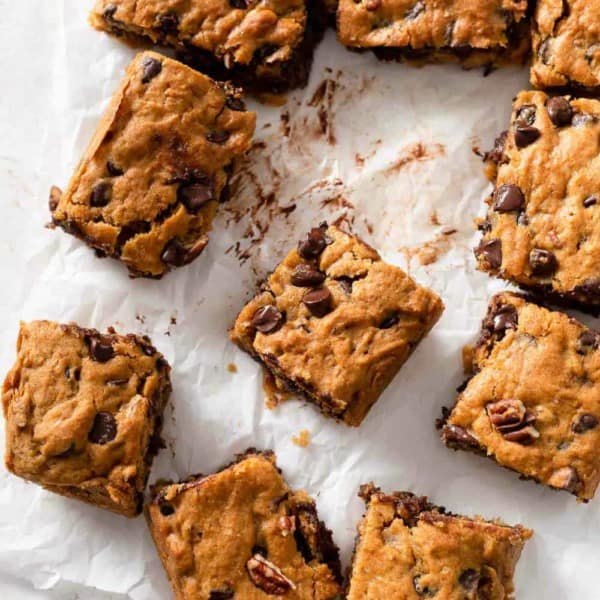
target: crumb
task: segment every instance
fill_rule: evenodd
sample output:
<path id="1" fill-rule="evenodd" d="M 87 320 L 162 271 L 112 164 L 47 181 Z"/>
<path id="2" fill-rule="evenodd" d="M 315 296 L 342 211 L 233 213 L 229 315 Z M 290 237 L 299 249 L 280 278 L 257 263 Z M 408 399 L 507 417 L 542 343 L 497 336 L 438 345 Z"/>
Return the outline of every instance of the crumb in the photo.
<path id="1" fill-rule="evenodd" d="M 292 442 L 296 445 L 300 447 L 305 448 L 310 444 L 310 433 L 307 429 L 300 431 L 298 435 L 291 438 Z"/>
<path id="2" fill-rule="evenodd" d="M 473 370 L 474 352 L 474 347 L 471 345 L 465 345 L 462 350 L 462 354 L 463 370 L 464 374 L 467 375 L 471 374 Z"/>
<path id="3" fill-rule="evenodd" d="M 177 323 L 177 319 L 174 315 L 170 317 L 170 324 L 172 325 L 176 325 Z"/>
<path id="4" fill-rule="evenodd" d="M 390 174 L 399 172 L 406 166 L 415 162 L 422 162 L 436 158 L 445 155 L 445 146 L 439 143 L 428 146 L 421 142 L 409 145 L 401 150 L 397 159 L 385 170 L 385 174 Z"/>
<path id="5" fill-rule="evenodd" d="M 256 95 L 256 99 L 262 104 L 275 107 L 281 107 L 287 103 L 287 98 L 286 94 L 277 94 L 266 92 L 264 92 Z"/>
<path id="6" fill-rule="evenodd" d="M 227 368 L 228 372 L 233 373 L 237 373 L 238 371 L 237 367 L 235 363 L 229 363 L 227 366 Z"/>
<path id="7" fill-rule="evenodd" d="M 429 224 L 436 226 L 440 226 L 441 224 L 436 210 L 432 210 L 429 216 Z"/>
<path id="8" fill-rule="evenodd" d="M 145 318 L 147 318 L 143 315 L 136 315 L 135 319 L 141 323 L 141 324 L 145 324 Z"/>

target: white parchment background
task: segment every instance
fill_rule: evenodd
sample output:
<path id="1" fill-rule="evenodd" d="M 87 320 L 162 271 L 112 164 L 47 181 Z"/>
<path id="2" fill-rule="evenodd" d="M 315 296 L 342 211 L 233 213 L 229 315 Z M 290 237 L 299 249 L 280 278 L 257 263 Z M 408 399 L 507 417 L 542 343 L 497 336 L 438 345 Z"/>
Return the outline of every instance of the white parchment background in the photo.
<path id="1" fill-rule="evenodd" d="M 12 363 L 19 319 L 46 318 L 149 334 L 173 366 L 174 395 L 164 431 L 170 445 L 158 458 L 152 476 L 182 477 L 192 472 L 210 472 L 250 445 L 274 449 L 290 483 L 313 494 L 347 561 L 362 506 L 356 495 L 359 484 L 372 480 L 386 489 L 406 489 L 425 494 L 455 511 L 526 524 L 537 531 L 520 561 L 517 579 L 519 600 L 599 599 L 596 580 L 600 557 L 600 500 L 581 506 L 568 494 L 555 493 L 525 481 L 481 458 L 447 450 L 439 441 L 433 424 L 443 405 L 450 405 L 461 378 L 461 347 L 474 339 L 490 293 L 501 286 L 475 271 L 471 250 L 476 238 L 472 223 L 489 188 L 471 146 L 489 147 L 496 133 L 507 125 L 511 98 L 528 83 L 526 71 L 502 70 L 487 77 L 453 67 L 429 67 L 417 70 L 402 65 L 378 63 L 371 55 L 345 52 L 330 34 L 319 50 L 309 89 L 289 97 L 291 135 L 286 137 L 280 125 L 280 109 L 262 107 L 257 137 L 267 145 L 252 152 L 248 167 L 264 193 L 275 192 L 279 205 L 297 204 L 288 217 L 258 207 L 258 190 L 246 175 L 240 183 L 242 195 L 220 215 L 207 250 L 199 260 L 160 281 L 131 281 L 118 263 L 99 259 L 74 238 L 47 230 L 47 192 L 52 183 L 64 186 L 134 51 L 86 26 L 86 15 L 92 0 L 0 0 L 0 97 L 2 132 L 0 139 L 0 282 L 0 371 L 5 372 Z M 413 258 L 410 273 L 441 294 L 448 308 L 441 321 L 411 359 L 358 430 L 325 419 L 303 402 L 291 401 L 272 411 L 264 408 L 260 368 L 227 341 L 226 330 L 256 282 L 311 224 L 346 213 L 354 218 L 355 229 L 393 262 L 406 267 L 406 249 L 434 241 L 429 247 L 441 251 L 440 259 L 424 267 Z M 129 520 L 44 492 L 9 475 L 0 466 L 0 594 L 1 598 L 166 599 L 171 594 L 142 519 Z M 335 80 L 326 135 L 320 135 L 319 106 L 309 106 L 309 100 L 323 79 Z M 246 234 L 256 239 L 256 226 L 271 225 L 263 243 L 250 246 L 249 259 L 242 264 L 228 248 Z M 290 440 L 305 428 L 311 432 L 311 444 L 304 450 Z M 410 161 L 419 142 L 424 150 L 422 160 Z M 458 232 L 445 237 L 440 232 L 453 228 Z M 238 373 L 228 372 L 228 363 L 236 364 Z"/>

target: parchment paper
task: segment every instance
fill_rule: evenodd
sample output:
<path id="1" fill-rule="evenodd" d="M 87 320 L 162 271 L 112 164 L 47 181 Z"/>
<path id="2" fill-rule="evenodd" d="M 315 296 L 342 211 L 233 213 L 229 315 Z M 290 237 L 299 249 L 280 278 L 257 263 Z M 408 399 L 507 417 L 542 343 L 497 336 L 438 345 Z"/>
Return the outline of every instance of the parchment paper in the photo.
<path id="1" fill-rule="evenodd" d="M 347 565 L 363 503 L 356 497 L 359 484 L 372 480 L 386 489 L 408 489 L 425 495 L 457 512 L 524 523 L 537 531 L 520 561 L 517 578 L 519 600 L 599 599 L 596 577 L 600 558 L 600 500 L 579 506 L 572 497 L 525 481 L 481 458 L 447 450 L 433 427 L 443 405 L 451 405 L 462 378 L 461 348 L 475 338 L 489 295 L 502 285 L 475 271 L 471 250 L 477 238 L 472 221 L 481 211 L 489 187 L 472 147 L 488 148 L 509 120 L 511 98 L 528 83 L 526 70 L 504 69 L 484 78 L 480 71 L 465 72 L 455 66 L 416 68 L 377 62 L 372 55 L 346 52 L 330 33 L 318 52 L 309 88 L 290 95 L 284 108 L 261 107 L 255 146 L 238 181 L 236 198 L 220 212 L 207 250 L 199 260 L 159 281 L 130 280 L 118 262 L 97 259 L 89 249 L 69 236 L 48 230 L 47 193 L 51 184 L 65 185 L 134 50 L 90 28 L 85 21 L 91 0 L 0 0 L 2 134 L 0 157 L 0 282 L 0 370 L 4 373 L 12 363 L 19 319 L 46 318 L 149 334 L 173 366 L 174 392 L 164 431 L 169 444 L 155 463 L 151 479 L 211 471 L 247 447 L 274 448 L 290 485 L 306 488 L 318 501 L 320 513 L 333 530 Z M 265 409 L 260 367 L 230 344 L 225 333 L 255 285 L 309 226 L 323 220 L 342 220 L 394 262 L 442 295 L 447 307 L 442 320 L 414 354 L 359 429 L 351 429 L 321 417 L 311 405 L 291 399 L 274 410 Z M 8 474 L 0 467 L 0 594 L 1 598 L 167 599 L 171 593 L 142 518 L 130 520 L 51 494 Z M 290 439 L 306 428 L 311 435 L 308 448 L 298 447 Z"/>

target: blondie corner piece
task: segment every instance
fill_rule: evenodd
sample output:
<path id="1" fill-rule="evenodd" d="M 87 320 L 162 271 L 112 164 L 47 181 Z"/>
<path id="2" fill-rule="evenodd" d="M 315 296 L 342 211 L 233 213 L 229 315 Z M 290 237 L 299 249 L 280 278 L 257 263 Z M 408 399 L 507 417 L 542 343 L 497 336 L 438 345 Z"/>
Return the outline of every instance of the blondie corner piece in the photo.
<path id="1" fill-rule="evenodd" d="M 523 64 L 528 56 L 530 44 L 529 23 L 527 16 L 527 0 L 451 0 L 441 3 L 434 0 L 340 0 L 337 17 L 339 41 L 351 49 L 373 50 L 380 59 L 413 62 L 417 63 L 457 61 L 467 68 L 485 66 L 489 68 L 505 64 Z"/>
<path id="2" fill-rule="evenodd" d="M 418 599 L 423 598 L 512 600 L 514 596 L 513 576 L 525 542 L 532 536 L 533 532 L 520 525 L 512 527 L 499 522 L 454 515 L 428 502 L 427 497 L 418 497 L 408 492 L 383 493 L 371 484 L 362 486 L 360 494 L 368 506 L 360 524 L 349 584 L 348 600 L 379 599 Z"/>
<path id="3" fill-rule="evenodd" d="M 146 38 L 154 44 L 173 47 L 182 61 L 218 79 L 232 80 L 257 93 L 280 93 L 292 88 L 306 86 L 312 64 L 314 47 L 320 40 L 326 25 L 327 11 L 332 0 L 191 0 L 187 2 L 176 0 L 98 0 L 91 15 L 91 22 L 94 27 L 114 34 Z"/>
<path id="4" fill-rule="evenodd" d="M 568 491 L 584 502 L 592 499 L 600 480 L 600 333 L 589 329 L 565 313 L 549 310 L 513 293 L 502 293 L 493 297 L 482 325 L 482 332 L 474 353 L 473 375 L 451 411 L 445 413 L 441 439 L 451 448 L 468 450 L 487 455 L 499 464 L 547 486 Z"/>
<path id="5" fill-rule="evenodd" d="M 598 34 L 600 30 L 600 0 L 537 0 L 533 22 L 533 61 L 531 69 L 531 81 L 534 86 L 541 88 L 552 88 L 587 94 L 600 95 L 600 38 Z"/>
<path id="6" fill-rule="evenodd" d="M 275 270 L 256 297 L 241 311 L 231 332 L 231 339 L 260 362 L 289 390 L 301 394 L 320 408 L 324 414 L 343 420 L 349 425 L 358 426 L 417 345 L 439 319 L 443 310 L 443 303 L 435 293 L 417 284 L 399 268 L 383 262 L 377 252 L 359 239 L 335 227 L 323 224 L 311 230 Z"/>
<path id="7" fill-rule="evenodd" d="M 151 533 L 172 586 L 177 600 L 215 600 L 224 599 L 257 600 L 282 596 L 290 600 L 334 600 L 341 591 L 340 566 L 337 547 L 333 543 L 331 533 L 318 518 L 314 502 L 304 491 L 291 491 L 276 466 L 274 453 L 251 450 L 237 457 L 236 462 L 214 475 L 193 477 L 179 484 L 162 483 L 154 487 L 152 501 L 146 505 L 146 515 Z"/>
<path id="8" fill-rule="evenodd" d="M 6 465 L 8 470 L 53 492 L 77 499 L 131 517 L 141 513 L 144 490 L 153 458 L 162 444 L 160 436 L 163 411 L 171 391 L 169 365 L 147 338 L 133 335 L 120 336 L 110 329 L 105 335 L 91 329 L 83 329 L 74 324 L 60 325 L 47 320 L 21 324 L 17 348 L 17 360 L 4 382 L 2 399 L 6 425 Z"/>
<path id="9" fill-rule="evenodd" d="M 107 255 L 121 260 L 128 268 L 132 276 L 159 278 L 172 268 L 186 265 L 200 255 L 207 243 L 212 221 L 219 203 L 227 199 L 228 181 L 237 160 L 250 148 L 257 115 L 246 111 L 236 89 L 218 83 L 178 62 L 155 53 L 147 52 L 137 55 L 130 65 L 65 193 L 61 196 L 54 187 L 50 200 L 53 224 L 83 240 L 102 256 Z"/>
<path id="10" fill-rule="evenodd" d="M 479 268 L 501 278 L 509 280 L 550 300 L 594 310 L 600 309 L 600 263 L 598 256 L 600 245 L 600 101 L 559 96 L 551 97 L 542 92 L 520 92 L 515 101 L 510 129 L 497 140 L 497 147 L 488 156 L 496 189 L 488 200 L 489 209 L 486 220 L 480 225 L 484 237 L 475 251 Z"/>

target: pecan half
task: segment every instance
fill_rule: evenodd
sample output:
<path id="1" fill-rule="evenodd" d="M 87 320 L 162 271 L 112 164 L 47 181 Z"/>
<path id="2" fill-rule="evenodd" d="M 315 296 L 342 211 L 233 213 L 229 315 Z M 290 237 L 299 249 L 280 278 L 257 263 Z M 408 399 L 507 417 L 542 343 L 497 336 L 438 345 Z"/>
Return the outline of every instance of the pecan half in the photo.
<path id="1" fill-rule="evenodd" d="M 246 566 L 249 576 L 254 585 L 268 594 L 277 595 L 285 595 L 288 591 L 297 589 L 295 584 L 283 574 L 279 568 L 261 555 L 256 553 L 247 561 Z"/>
<path id="2" fill-rule="evenodd" d="M 536 440 L 540 435 L 533 425 L 535 421 L 535 416 L 528 411 L 522 401 L 515 399 L 504 399 L 496 402 L 487 404 L 486 409 L 490 421 L 495 429 L 502 434 L 507 441 L 523 444 L 524 445 L 529 444 Z"/>

